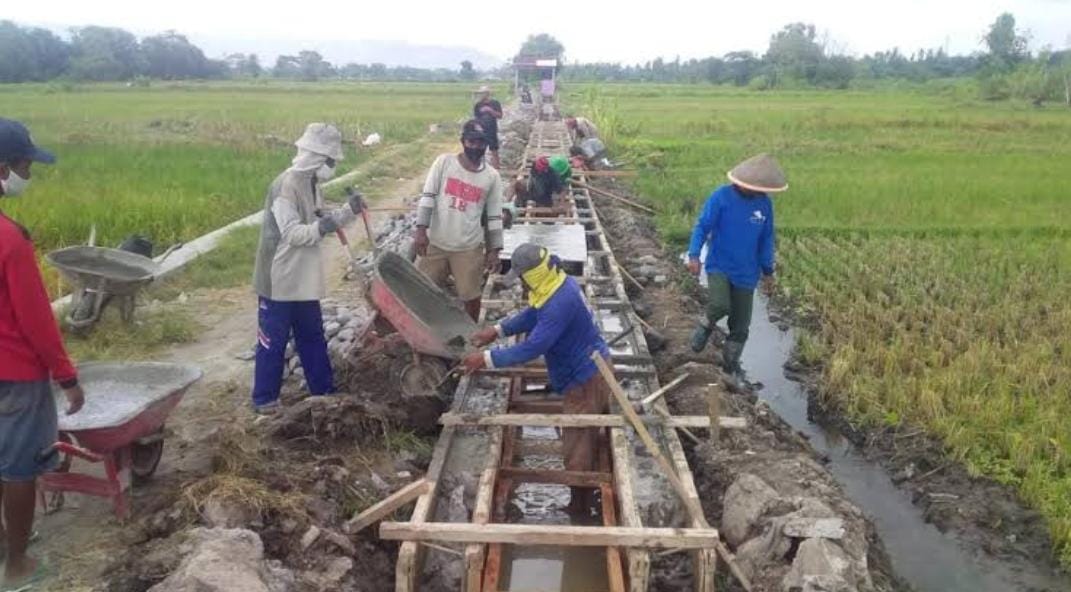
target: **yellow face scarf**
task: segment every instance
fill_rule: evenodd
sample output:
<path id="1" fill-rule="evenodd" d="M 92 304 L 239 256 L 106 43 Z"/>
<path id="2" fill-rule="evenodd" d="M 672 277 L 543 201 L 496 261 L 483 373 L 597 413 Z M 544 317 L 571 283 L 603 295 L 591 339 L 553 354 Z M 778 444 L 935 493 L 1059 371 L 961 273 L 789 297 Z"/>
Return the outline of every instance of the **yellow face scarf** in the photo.
<path id="1" fill-rule="evenodd" d="M 549 252 L 543 248 L 541 262 L 535 267 L 523 273 L 521 277 L 529 289 L 528 300 L 532 307 L 538 309 L 542 307 L 565 282 L 567 274 L 560 269 L 551 267 Z"/>

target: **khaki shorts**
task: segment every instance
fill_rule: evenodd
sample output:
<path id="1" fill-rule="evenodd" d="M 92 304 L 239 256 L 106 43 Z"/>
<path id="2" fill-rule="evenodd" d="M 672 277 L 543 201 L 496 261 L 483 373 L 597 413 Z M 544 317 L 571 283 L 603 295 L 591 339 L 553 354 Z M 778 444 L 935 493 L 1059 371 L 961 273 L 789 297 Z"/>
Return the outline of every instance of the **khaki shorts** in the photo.
<path id="1" fill-rule="evenodd" d="M 477 299 L 482 296 L 483 286 L 483 274 L 485 267 L 485 250 L 482 245 L 470 250 L 457 252 L 444 250 L 429 244 L 426 256 L 420 258 L 417 263 L 418 269 L 427 275 L 440 287 L 444 287 L 448 276 L 452 276 L 459 299 L 466 301 Z"/>

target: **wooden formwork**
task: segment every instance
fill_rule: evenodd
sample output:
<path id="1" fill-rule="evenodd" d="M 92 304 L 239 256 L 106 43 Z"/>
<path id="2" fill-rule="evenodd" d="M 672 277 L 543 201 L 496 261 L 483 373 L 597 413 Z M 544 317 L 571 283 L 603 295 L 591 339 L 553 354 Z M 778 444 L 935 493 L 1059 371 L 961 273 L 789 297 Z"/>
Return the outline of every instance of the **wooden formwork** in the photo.
<path id="1" fill-rule="evenodd" d="M 546 369 L 538 365 L 521 368 L 485 371 L 460 379 L 451 413 L 443 417 L 444 427 L 428 469 L 429 490 L 418 499 L 411 519 L 399 530 L 423 541 L 408 540 L 401 545 L 396 570 L 396 591 L 417 591 L 424 550 L 431 540 L 448 543 L 432 530 L 466 534 L 460 560 L 464 562 L 464 589 L 468 592 L 499 592 L 505 538 L 524 541 L 526 529 L 532 541 L 553 534 L 537 527 L 439 528 L 432 523 L 441 478 L 459 430 L 485 430 L 487 443 L 471 517 L 472 526 L 506 523 L 505 511 L 516 486 L 521 483 L 547 483 L 594 488 L 602 493 L 602 526 L 585 527 L 590 535 L 573 544 L 590 544 L 599 540 L 597 530 L 634 535 L 629 541 L 650 541 L 628 547 L 606 546 L 607 579 L 611 592 L 646 592 L 650 580 L 651 549 L 676 540 L 663 538 L 666 525 L 704 541 L 689 548 L 696 574 L 696 591 L 713 592 L 717 537 L 704 518 L 692 511 L 686 524 L 644 525 L 634 492 L 633 461 L 639 448 L 626 421 L 562 415 L 561 398 L 530 394 L 527 387 L 546 383 Z M 630 307 L 621 270 L 611 250 L 589 191 L 578 184 L 571 187 L 564 215 L 552 219 L 532 210 L 515 218 L 514 224 L 583 225 L 587 244 L 587 257 L 577 278 L 607 340 L 643 323 Z M 561 454 L 551 441 L 538 450 L 519 436 L 522 425 L 578 425 L 605 424 L 597 471 L 587 472 L 523 468 L 516 463 L 527 454 Z M 616 377 L 629 380 L 635 402 L 659 390 L 659 381 L 642 331 L 636 330 L 614 346 L 613 365 Z M 662 454 L 670 460 L 686 496 L 684 507 L 696 508 L 699 498 L 676 428 L 700 425 L 696 418 L 671 418 L 663 401 L 653 402 L 663 420 L 652 427 Z M 567 154 L 571 139 L 562 121 L 537 121 L 532 128 L 521 169 L 525 174 L 535 158 L 545 154 Z M 501 414 L 479 418 L 465 412 L 464 403 L 478 380 L 495 380 L 506 402 Z M 490 277 L 485 288 L 481 322 L 492 320 L 520 306 L 504 288 L 501 276 Z M 723 427 L 740 427 L 740 420 L 712 418 Z M 681 538 L 677 543 L 682 549 L 694 543 Z M 666 490 L 666 498 L 676 501 L 674 490 Z M 587 181 L 581 172 L 575 178 Z M 559 419 L 546 419 L 552 413 Z"/>

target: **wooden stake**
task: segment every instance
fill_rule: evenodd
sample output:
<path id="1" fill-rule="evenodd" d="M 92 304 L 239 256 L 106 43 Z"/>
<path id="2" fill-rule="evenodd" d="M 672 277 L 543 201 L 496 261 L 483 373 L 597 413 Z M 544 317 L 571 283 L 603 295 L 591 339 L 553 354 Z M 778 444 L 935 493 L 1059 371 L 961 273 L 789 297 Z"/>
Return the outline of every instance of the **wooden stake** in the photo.
<path id="1" fill-rule="evenodd" d="M 517 426 L 540 427 L 590 428 L 609 427 L 626 427 L 632 424 L 627 419 L 617 415 L 605 414 L 522 413 L 513 413 L 497 415 L 487 415 L 446 413 L 440 416 L 439 423 L 445 426 Z M 674 416 L 660 409 L 655 411 L 662 417 L 646 416 L 641 417 L 637 415 L 638 421 L 654 425 L 680 429 L 685 428 L 710 428 L 710 416 Z M 720 428 L 741 429 L 746 427 L 746 420 L 739 417 L 719 417 L 718 422 Z"/>
<path id="2" fill-rule="evenodd" d="M 711 528 L 669 528 L 582 526 L 539 524 L 483 524 L 436 522 L 413 523 L 409 522 L 383 522 L 380 526 L 380 537 L 385 540 L 394 540 L 478 543 L 496 543 L 526 545 L 587 546 L 605 547 L 614 546 L 653 548 L 710 548 L 718 541 L 718 530 Z"/>
<path id="3" fill-rule="evenodd" d="M 719 442 L 720 436 L 720 395 L 715 384 L 707 384 L 707 396 L 711 444 L 715 445 Z"/>

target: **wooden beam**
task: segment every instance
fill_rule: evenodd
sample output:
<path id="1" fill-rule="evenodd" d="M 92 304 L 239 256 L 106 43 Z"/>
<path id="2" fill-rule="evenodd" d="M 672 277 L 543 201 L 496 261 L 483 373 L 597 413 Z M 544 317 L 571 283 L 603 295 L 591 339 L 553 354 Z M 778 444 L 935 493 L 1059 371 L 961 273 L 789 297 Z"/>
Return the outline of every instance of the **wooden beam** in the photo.
<path id="1" fill-rule="evenodd" d="M 660 398 L 671 391 L 689 377 L 689 373 L 685 373 L 641 400 L 641 404 L 644 408 L 648 407 Z"/>
<path id="2" fill-rule="evenodd" d="M 530 469 L 517 467 L 501 468 L 500 473 L 503 477 L 521 483 L 556 484 L 574 487 L 586 487 L 597 488 L 606 483 L 612 483 L 613 477 L 609 472 Z"/>
<path id="3" fill-rule="evenodd" d="M 426 479 L 420 479 L 409 484 L 362 512 L 356 515 L 344 524 L 344 530 L 351 534 L 359 532 L 374 523 L 381 520 L 400 508 L 414 501 L 422 495 L 432 490 L 435 484 Z"/>
<path id="4" fill-rule="evenodd" d="M 472 515 L 472 524 L 488 524 L 493 510 L 493 495 L 503 447 L 503 428 L 496 428 L 491 433 L 489 440 L 489 449 L 485 467 L 478 485 L 477 496 Z M 481 592 L 483 583 L 482 579 L 487 549 L 486 545 L 480 544 L 471 544 L 466 547 L 464 557 L 466 575 L 464 584 L 466 592 Z"/>
<path id="5" fill-rule="evenodd" d="M 565 546 L 619 546 L 653 548 L 711 548 L 718 542 L 718 530 L 711 528 L 651 528 L 522 524 L 493 524 L 479 525 L 467 523 L 428 522 L 422 523 L 399 522 L 382 522 L 380 528 L 380 537 L 385 540 L 425 541 Z"/>
<path id="6" fill-rule="evenodd" d="M 563 414 L 518 413 L 487 415 L 446 413 L 440 416 L 439 423 L 445 426 L 486 426 L 508 426 L 586 428 L 597 427 L 630 427 L 630 421 L 618 415 L 604 414 Z M 671 416 L 665 417 L 646 415 L 637 417 L 639 422 L 656 426 L 675 428 L 694 428 L 701 429 L 710 428 L 710 416 Z M 739 417 L 719 417 L 718 424 L 719 428 L 734 429 L 746 428 L 746 419 Z"/>
<path id="7" fill-rule="evenodd" d="M 707 397 L 710 432 L 710 439 L 712 444 L 715 445 L 720 441 L 720 426 L 721 410 L 720 395 L 714 383 L 707 385 Z"/>

